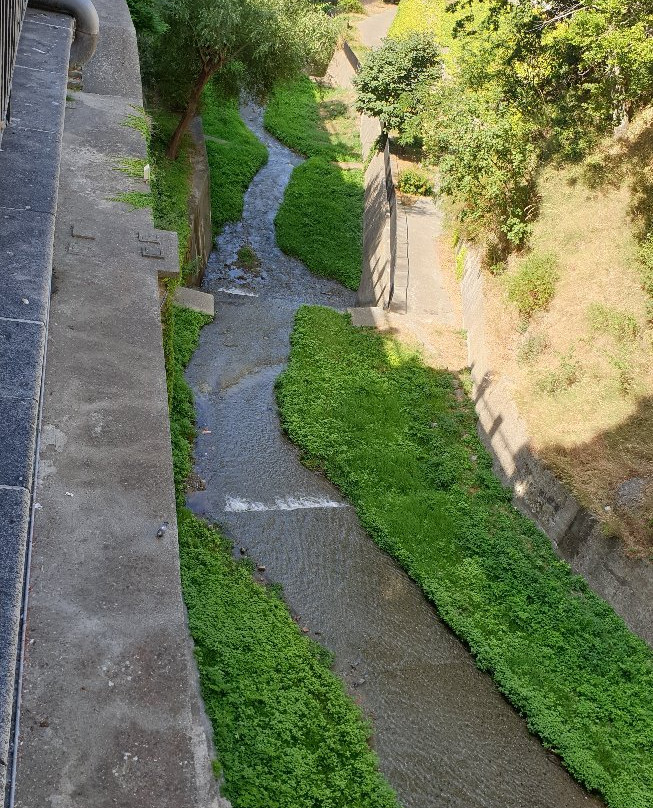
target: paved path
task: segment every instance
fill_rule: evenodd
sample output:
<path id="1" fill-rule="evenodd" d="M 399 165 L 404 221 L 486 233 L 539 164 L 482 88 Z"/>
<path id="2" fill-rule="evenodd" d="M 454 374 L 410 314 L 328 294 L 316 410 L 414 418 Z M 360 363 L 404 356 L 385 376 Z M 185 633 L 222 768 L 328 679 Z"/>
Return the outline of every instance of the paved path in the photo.
<path id="1" fill-rule="evenodd" d="M 366 17 L 358 22 L 357 24 L 363 44 L 370 48 L 377 48 L 385 37 L 397 13 L 397 5 L 392 5 L 385 9 Z"/>

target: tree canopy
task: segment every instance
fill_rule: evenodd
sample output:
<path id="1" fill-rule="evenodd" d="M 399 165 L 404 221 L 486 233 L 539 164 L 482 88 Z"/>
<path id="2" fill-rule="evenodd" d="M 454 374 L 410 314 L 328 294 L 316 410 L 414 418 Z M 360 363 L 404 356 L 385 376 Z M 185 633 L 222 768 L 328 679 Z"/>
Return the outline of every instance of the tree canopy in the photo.
<path id="1" fill-rule="evenodd" d="M 175 158 L 181 137 L 195 112 L 202 91 L 209 78 L 226 71 L 236 78 L 238 85 L 256 92 L 264 91 L 278 80 L 313 66 L 333 50 L 337 37 L 337 27 L 320 6 L 308 0 L 162 0 L 162 15 L 168 27 L 167 33 L 160 41 L 160 61 L 173 63 L 175 71 L 181 70 L 193 79 L 188 89 L 185 110 L 169 146 L 169 156 Z"/>

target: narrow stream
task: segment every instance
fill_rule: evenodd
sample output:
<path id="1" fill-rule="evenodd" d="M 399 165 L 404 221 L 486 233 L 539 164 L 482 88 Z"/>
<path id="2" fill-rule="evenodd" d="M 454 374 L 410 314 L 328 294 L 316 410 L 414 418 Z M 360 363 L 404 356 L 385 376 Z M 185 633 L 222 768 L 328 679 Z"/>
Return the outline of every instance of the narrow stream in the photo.
<path id="1" fill-rule="evenodd" d="M 440 620 L 417 588 L 397 565 L 375 545 L 360 526 L 355 512 L 327 480 L 301 466 L 296 449 L 281 433 L 274 395 L 274 381 L 286 362 L 294 313 L 301 303 L 330 305 L 342 309 L 354 303 L 354 296 L 336 283 L 314 277 L 300 262 L 288 258 L 276 247 L 273 221 L 293 167 L 302 161 L 263 130 L 261 108 L 251 105 L 242 109 L 245 122 L 269 149 L 269 161 L 254 180 L 246 196 L 243 220 L 223 230 L 207 271 L 204 286 L 216 296 L 216 318 L 204 331 L 186 376 L 194 390 L 200 431 L 196 448 L 196 471 L 206 482 L 206 489 L 188 497 L 193 510 L 220 523 L 229 537 L 267 570 L 266 576 L 282 583 L 287 603 L 311 634 L 335 653 L 336 670 L 374 725 L 374 742 L 383 771 L 406 808 L 572 808 L 602 804 L 587 795 L 527 731 L 525 723 L 501 697 L 488 676 L 477 671 L 469 653 Z M 233 266 L 238 249 L 247 242 L 262 260 L 260 272 L 249 273 Z"/>

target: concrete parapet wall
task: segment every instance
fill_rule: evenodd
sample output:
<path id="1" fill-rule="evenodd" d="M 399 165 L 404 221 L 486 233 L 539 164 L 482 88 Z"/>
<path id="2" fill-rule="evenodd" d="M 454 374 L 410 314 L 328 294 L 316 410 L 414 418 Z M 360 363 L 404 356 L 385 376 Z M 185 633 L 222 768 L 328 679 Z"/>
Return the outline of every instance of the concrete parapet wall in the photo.
<path id="1" fill-rule="evenodd" d="M 550 472 L 531 450 L 527 427 L 520 415 L 506 383 L 493 367 L 487 344 L 483 277 L 479 252 L 466 244 L 458 249 L 464 260 L 464 273 L 461 285 L 464 326 L 467 330 L 469 362 L 472 377 L 474 402 L 479 419 L 479 434 L 495 460 L 495 470 L 504 482 L 514 490 L 514 504 L 547 534 L 560 557 L 567 561 L 575 572 L 583 576 L 594 591 L 610 603 L 631 629 L 653 645 L 653 564 L 626 556 L 620 543 L 605 536 L 596 517 L 583 508 L 565 486 Z"/>

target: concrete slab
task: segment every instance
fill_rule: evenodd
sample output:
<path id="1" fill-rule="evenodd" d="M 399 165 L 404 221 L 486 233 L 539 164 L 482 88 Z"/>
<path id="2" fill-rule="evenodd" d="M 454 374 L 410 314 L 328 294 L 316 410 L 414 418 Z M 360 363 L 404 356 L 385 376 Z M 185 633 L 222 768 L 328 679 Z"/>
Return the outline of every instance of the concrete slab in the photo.
<path id="1" fill-rule="evenodd" d="M 4 320 L 0 318 L 0 388 L 5 396 L 38 398 L 38 394 L 44 353 L 44 324 L 26 321 Z"/>
<path id="2" fill-rule="evenodd" d="M 38 413 L 38 397 L 6 395 L 0 392 L 0 453 L 2 460 L 0 464 L 0 486 L 21 487 L 27 491 L 31 490 L 32 482 Z"/>
<path id="3" fill-rule="evenodd" d="M 40 213 L 30 210 L 0 210 L 0 317 L 46 322 L 49 303 L 54 227 L 54 217 L 48 213 Z"/>
<path id="4" fill-rule="evenodd" d="M 347 310 L 351 316 L 351 321 L 353 326 L 358 327 L 375 328 L 382 331 L 388 330 L 392 328 L 387 311 L 381 307 L 369 306 L 367 307 L 354 307 Z"/>
<path id="5" fill-rule="evenodd" d="M 70 17 L 29 10 L 19 45 L 12 97 L 12 121 L 3 138 L 0 154 L 0 449 L 3 457 L 0 466 L 0 794 L 5 795 L 8 773 L 12 765 L 11 733 L 14 719 L 14 698 L 19 641 L 20 613 L 29 523 L 44 353 L 45 327 L 47 323 L 54 225 L 69 48 L 73 23 Z"/>
<path id="6" fill-rule="evenodd" d="M 7 127 L 3 136 L 0 154 L 0 208 L 25 209 L 54 214 L 56 210 L 57 183 L 59 168 L 59 155 L 61 148 L 60 132 L 24 128 L 11 124 Z"/>
<path id="7" fill-rule="evenodd" d="M 56 72 L 59 65 L 68 62 L 70 45 L 70 37 L 71 19 L 66 15 L 52 14 L 47 17 L 28 8 L 21 34 L 20 49 L 17 55 L 16 65 L 21 67 L 49 73 Z M 44 35 L 44 24 L 48 27 L 47 35 Z"/>
<path id="8" fill-rule="evenodd" d="M 24 564 L 28 525 L 29 493 L 22 488 L 4 488 L 0 487 L 0 787 L 3 794 L 10 758 L 9 751 L 12 722 L 17 654 L 17 646 L 23 590 Z"/>
<path id="9" fill-rule="evenodd" d="M 206 293 L 195 289 L 184 287 L 178 287 L 174 293 L 174 302 L 175 304 L 209 316 L 213 317 L 215 313 L 214 298 L 212 294 Z"/>
<path id="10" fill-rule="evenodd" d="M 94 0 L 100 23 L 98 43 L 94 56 L 83 70 L 83 88 L 86 92 L 109 96 L 122 97 L 137 105 L 142 105 L 142 91 L 140 75 L 140 67 L 136 35 L 126 3 L 121 0 Z"/>

